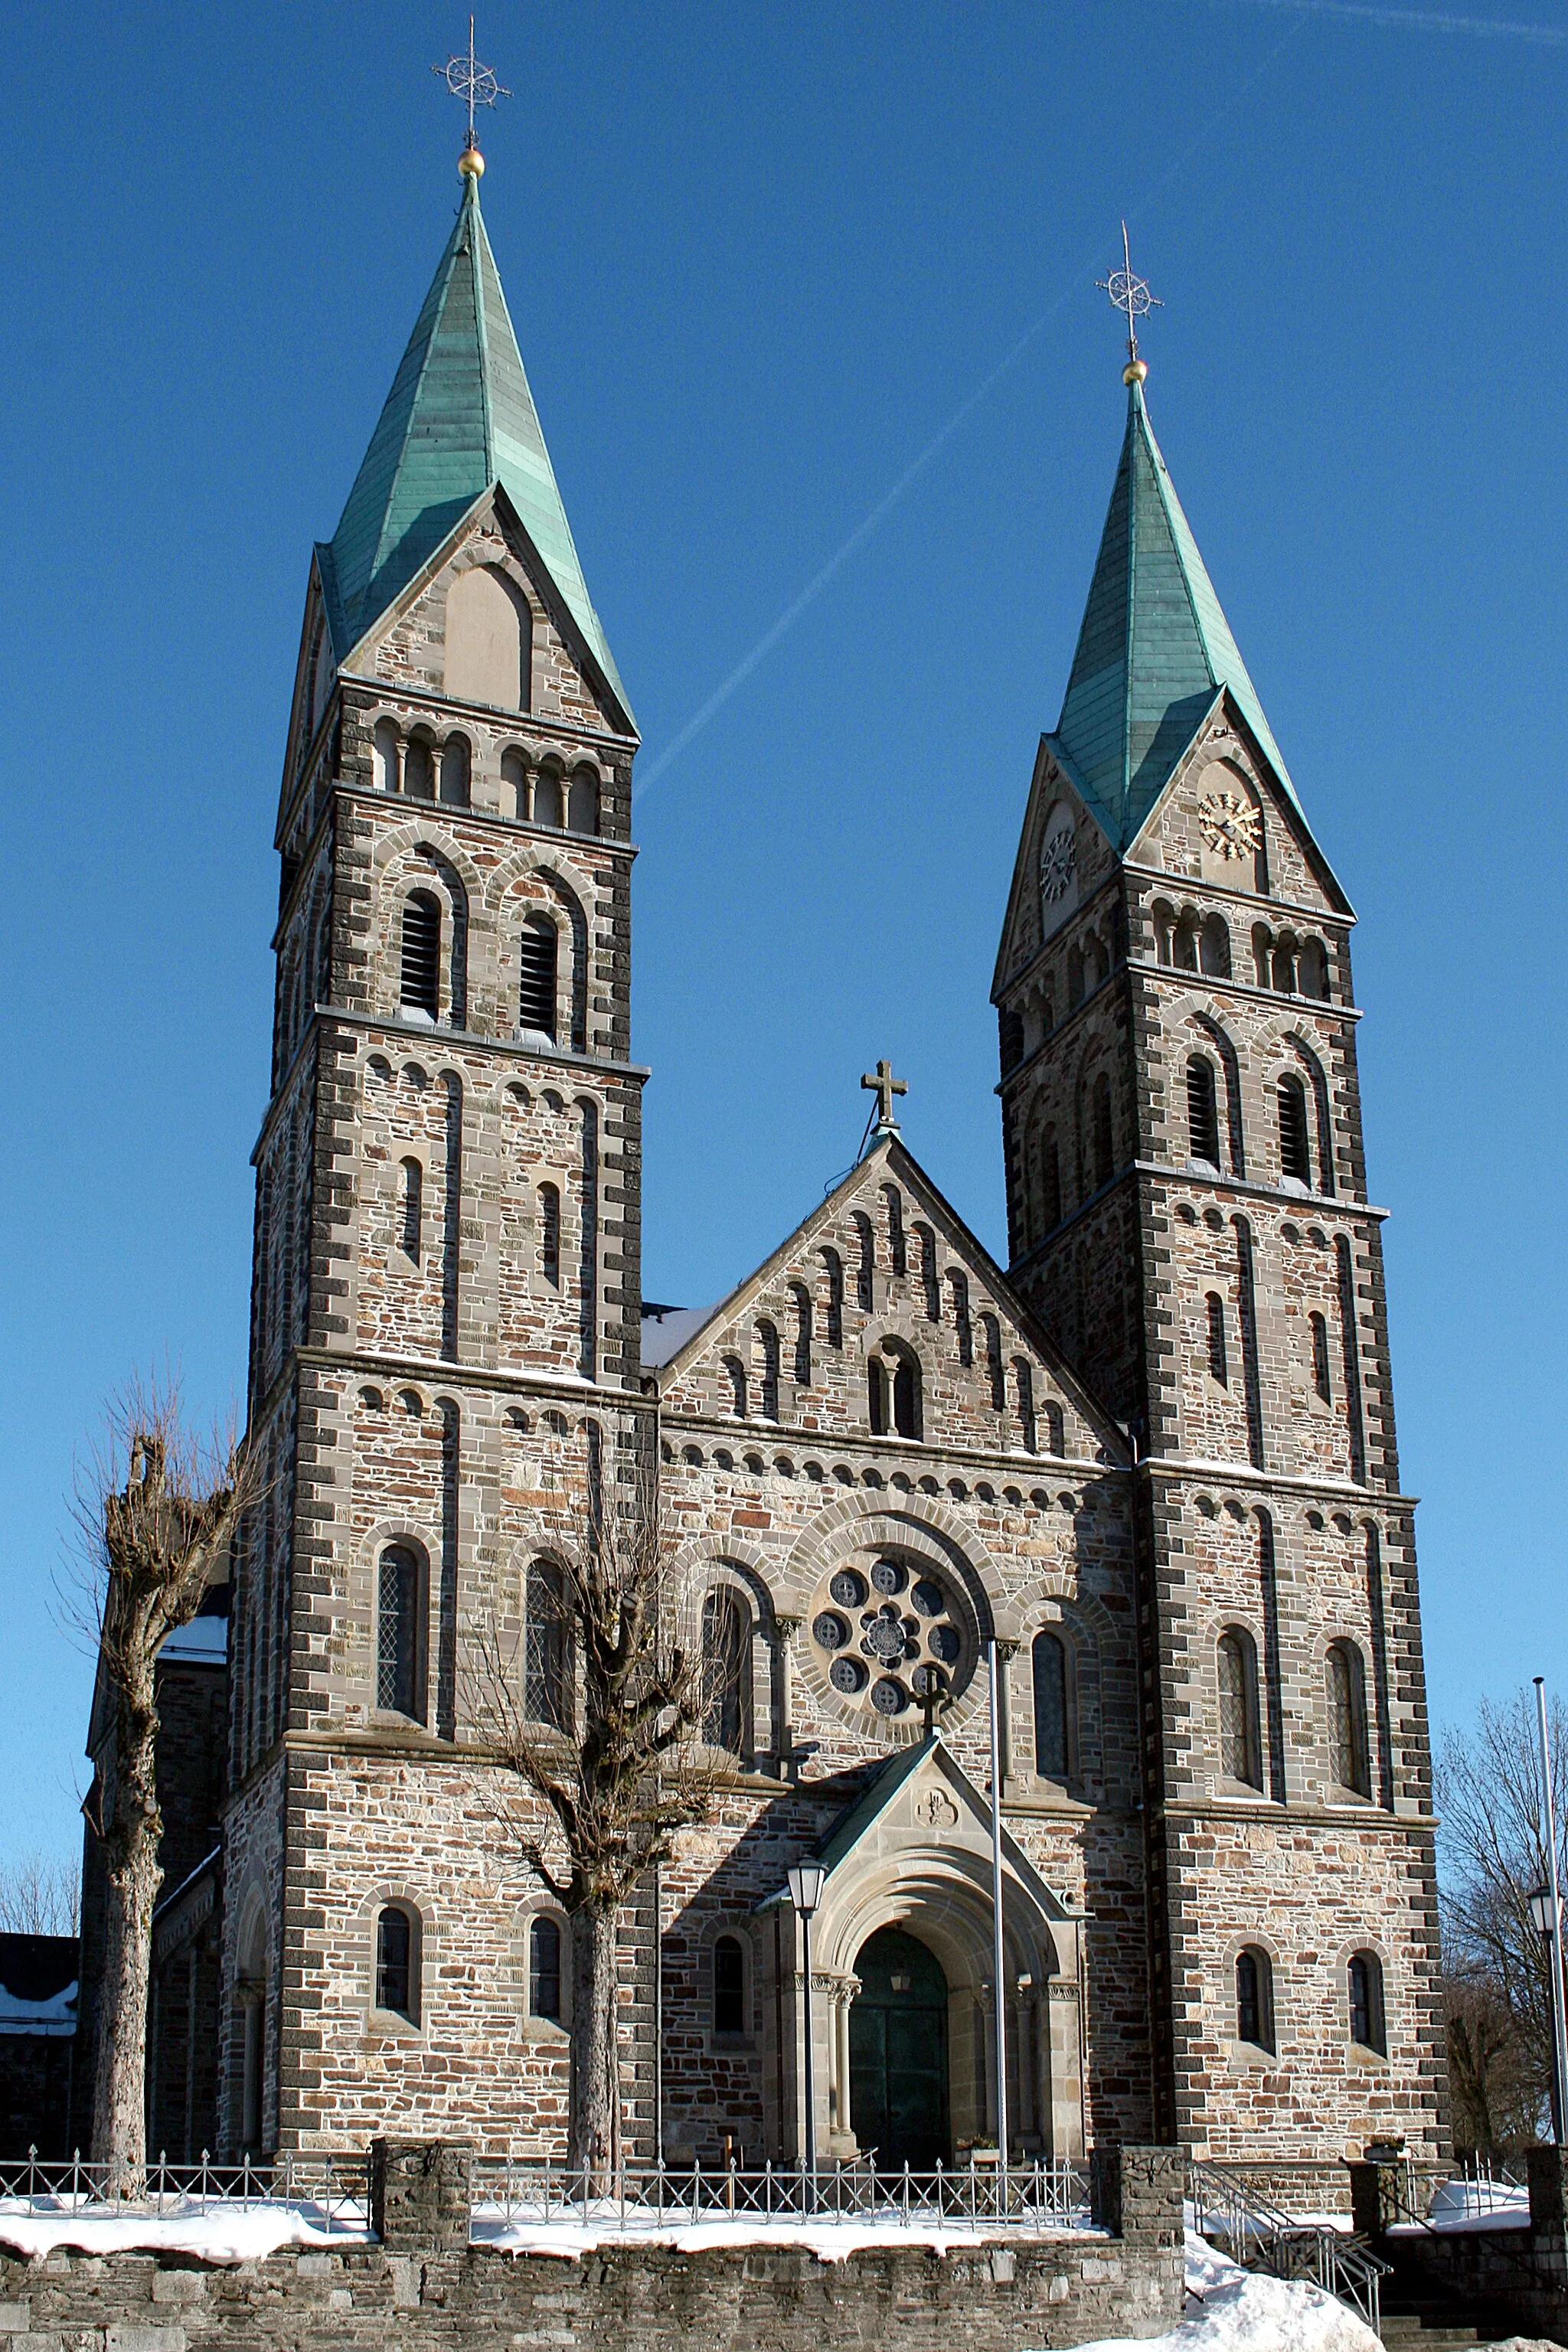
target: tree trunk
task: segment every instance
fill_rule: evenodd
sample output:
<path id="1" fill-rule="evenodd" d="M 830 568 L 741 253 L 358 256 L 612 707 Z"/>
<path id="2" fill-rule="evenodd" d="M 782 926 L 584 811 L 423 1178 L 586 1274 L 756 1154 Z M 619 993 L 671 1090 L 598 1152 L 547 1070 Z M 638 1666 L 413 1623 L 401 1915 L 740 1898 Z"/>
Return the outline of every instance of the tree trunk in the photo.
<path id="1" fill-rule="evenodd" d="M 157 1717 L 150 1700 L 141 1707 L 127 1700 L 121 1706 L 115 1754 L 108 1758 L 100 1828 L 107 1863 L 104 1967 L 98 2009 L 91 2159 L 110 2167 L 109 2193 L 132 2200 L 143 2191 L 146 2158 L 146 2041 L 153 1914 L 163 1874 L 158 1856 L 163 1825 L 156 1798 L 154 1766 Z"/>
<path id="2" fill-rule="evenodd" d="M 618 2031 L 617 1911 L 584 1906 L 571 1921 L 574 1988 L 571 2106 L 571 2162 L 589 2175 L 595 2193 L 609 2194 L 619 2182 L 622 2153 Z"/>

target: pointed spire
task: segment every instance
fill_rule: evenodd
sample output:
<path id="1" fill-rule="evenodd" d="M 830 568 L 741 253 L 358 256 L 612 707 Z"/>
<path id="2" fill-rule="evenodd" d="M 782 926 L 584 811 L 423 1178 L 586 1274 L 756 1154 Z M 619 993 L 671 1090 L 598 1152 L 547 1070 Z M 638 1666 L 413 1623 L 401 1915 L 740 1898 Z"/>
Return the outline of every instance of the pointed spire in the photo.
<path id="1" fill-rule="evenodd" d="M 605 636 L 591 602 L 530 389 L 479 208 L 478 151 L 464 150 L 463 194 L 458 216 L 331 542 L 319 551 L 335 647 L 342 660 L 386 612 L 477 499 L 497 482 L 501 486 L 601 673 L 630 725 L 630 710 Z"/>
<path id="2" fill-rule="evenodd" d="M 1063 708 L 1052 745 L 1083 789 L 1119 852 L 1128 849 L 1223 688 L 1228 689 L 1293 803 L 1294 792 L 1247 669 L 1219 604 L 1149 423 L 1142 387 L 1146 368 L 1135 358 L 1125 372 L 1129 400 L 1126 433 Z"/>

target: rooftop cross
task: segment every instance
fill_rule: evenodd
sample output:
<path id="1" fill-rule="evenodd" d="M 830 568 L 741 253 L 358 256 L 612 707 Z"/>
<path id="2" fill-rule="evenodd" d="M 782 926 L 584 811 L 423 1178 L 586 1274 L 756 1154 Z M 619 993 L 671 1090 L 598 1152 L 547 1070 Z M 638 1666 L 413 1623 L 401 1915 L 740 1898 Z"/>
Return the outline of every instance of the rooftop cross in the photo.
<path id="1" fill-rule="evenodd" d="M 444 76 L 449 92 L 466 100 L 468 120 L 465 156 L 478 154 L 474 123 L 475 105 L 493 106 L 499 97 L 512 94 L 500 84 L 492 69 L 477 62 L 474 50 L 474 16 L 470 15 L 468 52 L 453 54 L 444 65 L 436 65 L 431 69 Z"/>
<path id="2" fill-rule="evenodd" d="M 889 1062 L 884 1058 L 878 1061 L 875 1073 L 863 1075 L 860 1083 L 863 1090 L 874 1091 L 879 1097 L 876 1118 L 876 1132 L 897 1132 L 897 1123 L 892 1115 L 892 1097 L 908 1095 L 908 1083 L 892 1077 Z"/>
<path id="3" fill-rule="evenodd" d="M 1163 307 L 1159 299 L 1152 296 L 1146 281 L 1131 271 L 1126 221 L 1121 223 L 1125 267 L 1097 284 L 1107 292 L 1112 304 L 1125 314 L 1128 326 L 1128 364 L 1123 380 L 1129 383 L 1144 381 L 1148 365 L 1139 358 L 1136 331 L 1136 320 L 1146 316 L 1152 307 Z"/>

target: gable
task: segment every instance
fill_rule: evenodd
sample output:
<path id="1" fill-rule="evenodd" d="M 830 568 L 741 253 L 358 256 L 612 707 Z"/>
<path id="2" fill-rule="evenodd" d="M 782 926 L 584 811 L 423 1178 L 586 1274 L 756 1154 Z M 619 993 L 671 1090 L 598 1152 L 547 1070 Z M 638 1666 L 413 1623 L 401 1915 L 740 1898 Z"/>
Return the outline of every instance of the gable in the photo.
<path id="1" fill-rule="evenodd" d="M 993 1002 L 998 1002 L 1009 983 L 1111 872 L 1118 860 L 1099 815 L 1047 739 L 1042 738 L 1029 792 L 993 982 Z"/>
<path id="2" fill-rule="evenodd" d="M 313 560 L 308 583 L 285 751 L 278 822 L 280 833 L 285 824 L 304 761 L 331 704 L 338 673 L 319 562 Z"/>
<path id="3" fill-rule="evenodd" d="M 1352 910 L 1293 794 L 1284 786 L 1229 691 L 1221 693 L 1129 849 L 1129 861 L 1186 878 L 1343 916 Z"/>
<path id="4" fill-rule="evenodd" d="M 816 1853 L 831 1878 L 838 1872 L 852 1874 L 872 1861 L 899 1856 L 911 1843 L 928 1844 L 938 1839 L 945 1849 L 968 1847 L 989 1870 L 993 1831 L 991 1806 L 951 1753 L 939 1732 L 888 1761 L 856 1801 L 834 1825 Z M 1004 1866 L 1052 1924 L 1068 1924 L 1072 1915 L 1047 1885 L 1004 1823 L 1002 1841 Z"/>
<path id="5" fill-rule="evenodd" d="M 708 1316 L 656 1374 L 661 1403 L 669 1414 L 790 1431 L 797 1445 L 858 1434 L 898 1449 L 902 1444 L 893 1383 L 904 1367 L 914 1385 L 915 1440 L 925 1445 L 1098 1460 L 1124 1458 L 1120 1432 L 1083 1389 L 985 1251 L 895 1137 L 879 1143 L 772 1257 Z"/>

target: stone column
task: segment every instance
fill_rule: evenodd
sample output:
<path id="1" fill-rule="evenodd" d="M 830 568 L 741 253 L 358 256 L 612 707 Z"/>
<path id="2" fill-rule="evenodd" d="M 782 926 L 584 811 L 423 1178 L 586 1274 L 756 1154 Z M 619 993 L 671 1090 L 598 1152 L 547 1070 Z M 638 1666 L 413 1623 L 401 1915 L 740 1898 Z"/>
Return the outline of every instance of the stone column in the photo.
<path id="1" fill-rule="evenodd" d="M 792 1615 L 774 1615 L 775 1695 L 774 1699 L 773 1750 L 779 1778 L 789 1778 L 793 1750 L 794 1646 L 804 1620 Z"/>
<path id="2" fill-rule="evenodd" d="M 473 2149 L 469 2143 L 436 2140 L 408 2141 L 376 2138 L 370 2146 L 371 2225 L 385 2252 L 463 2251 L 468 2246 L 471 2217 Z"/>
<path id="3" fill-rule="evenodd" d="M 853 2131 L 849 2042 L 849 2011 L 861 1988 L 859 1979 L 852 1976 L 814 1978 L 814 1989 L 821 1987 L 831 2010 L 830 2035 L 831 2055 L 828 2148 L 834 2156 L 850 2157 L 858 2152 Z"/>

